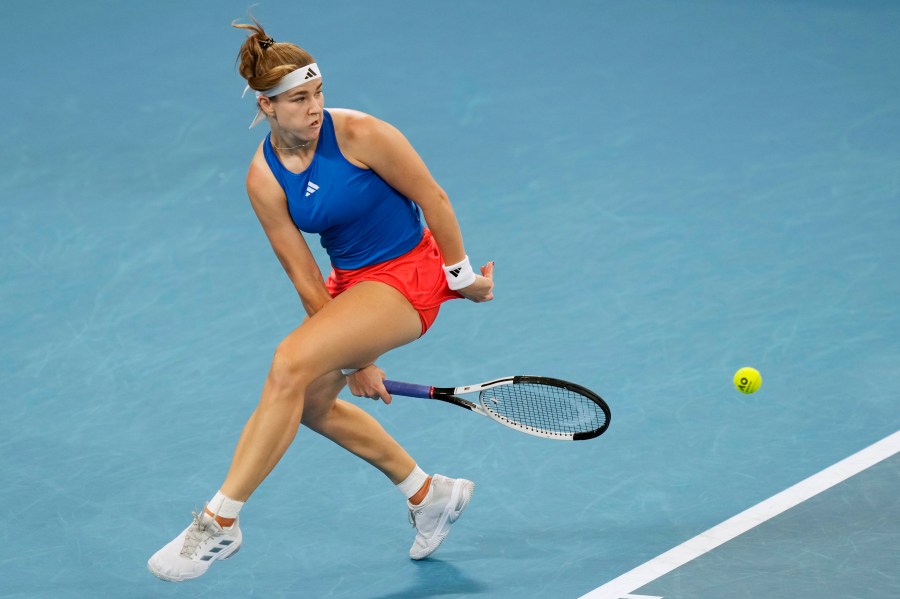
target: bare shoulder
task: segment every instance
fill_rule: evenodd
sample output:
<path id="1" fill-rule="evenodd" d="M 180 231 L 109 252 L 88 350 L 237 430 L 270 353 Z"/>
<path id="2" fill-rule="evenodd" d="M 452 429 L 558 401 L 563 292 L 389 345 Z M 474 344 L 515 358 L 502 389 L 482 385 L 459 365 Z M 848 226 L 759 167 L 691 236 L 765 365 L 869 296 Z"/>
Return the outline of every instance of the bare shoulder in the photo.
<path id="1" fill-rule="evenodd" d="M 376 128 L 381 121 L 375 117 L 366 113 L 357 110 L 341 108 L 335 109 L 330 108 L 328 111 L 331 115 L 334 123 L 336 134 L 349 139 L 364 136 L 374 128 Z"/>
<path id="2" fill-rule="evenodd" d="M 370 166 L 373 153 L 383 152 L 391 144 L 402 138 L 402 134 L 394 127 L 385 121 L 363 112 L 350 109 L 328 109 L 334 123 L 335 133 L 340 147 L 346 158 L 359 164 Z"/>
<path id="3" fill-rule="evenodd" d="M 252 201 L 264 200 L 273 197 L 277 198 L 283 195 L 283 191 L 268 165 L 263 154 L 262 142 L 257 149 L 252 159 L 247 173 L 246 184 L 248 193 Z"/>

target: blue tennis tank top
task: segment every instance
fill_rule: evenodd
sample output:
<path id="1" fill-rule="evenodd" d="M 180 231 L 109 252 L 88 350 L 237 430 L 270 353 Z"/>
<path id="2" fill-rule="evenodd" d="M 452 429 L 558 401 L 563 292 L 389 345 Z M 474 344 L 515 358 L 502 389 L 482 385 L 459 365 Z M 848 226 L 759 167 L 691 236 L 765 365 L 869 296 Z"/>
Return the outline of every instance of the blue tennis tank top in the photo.
<path id="1" fill-rule="evenodd" d="M 331 115 L 325 110 L 317 147 L 311 163 L 304 172 L 296 174 L 285 168 L 272 147 L 269 133 L 264 142 L 264 156 L 270 168 L 286 194 L 290 215 L 295 225 L 303 232 L 319 234 L 322 247 L 326 250 L 334 267 L 342 269 L 355 269 L 393 259 L 413 249 L 423 237 L 423 227 L 419 206 L 395 190 L 372 170 L 357 167 L 346 160 L 338 147 Z"/>

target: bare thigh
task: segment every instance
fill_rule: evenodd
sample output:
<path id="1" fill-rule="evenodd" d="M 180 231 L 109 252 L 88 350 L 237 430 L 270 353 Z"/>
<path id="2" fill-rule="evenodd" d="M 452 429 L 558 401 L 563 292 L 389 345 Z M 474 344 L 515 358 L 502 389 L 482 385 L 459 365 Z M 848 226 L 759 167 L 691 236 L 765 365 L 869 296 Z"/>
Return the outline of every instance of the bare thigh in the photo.
<path id="1" fill-rule="evenodd" d="M 276 351 L 259 404 L 242 432 L 222 492 L 230 497 L 246 500 L 275 466 L 293 440 L 305 413 L 307 397 L 312 400 L 306 420 L 321 424 L 317 429 L 322 433 L 328 426 L 322 422 L 334 420 L 327 413 L 336 405 L 333 398 L 343 382 L 339 369 L 364 365 L 372 362 L 385 352 L 416 339 L 421 330 L 418 314 L 403 295 L 389 285 L 365 281 L 353 287 L 332 300 L 283 340 Z M 332 426 L 328 435 L 397 478 L 409 460 L 392 447 L 394 441 L 371 435 L 361 443 L 358 428 L 376 431 L 376 424 L 360 422 L 348 427 Z M 377 452 L 365 450 L 372 443 L 381 445 Z"/>
<path id="2" fill-rule="evenodd" d="M 388 351 L 417 339 L 421 333 L 421 323 L 418 313 L 400 292 L 386 284 L 368 281 L 357 284 L 327 303 L 315 314 L 286 337 L 278 347 L 273 365 L 273 372 L 280 372 L 288 376 L 298 375 L 305 380 L 305 388 L 327 374 L 346 368 L 360 367 L 372 363 Z"/>

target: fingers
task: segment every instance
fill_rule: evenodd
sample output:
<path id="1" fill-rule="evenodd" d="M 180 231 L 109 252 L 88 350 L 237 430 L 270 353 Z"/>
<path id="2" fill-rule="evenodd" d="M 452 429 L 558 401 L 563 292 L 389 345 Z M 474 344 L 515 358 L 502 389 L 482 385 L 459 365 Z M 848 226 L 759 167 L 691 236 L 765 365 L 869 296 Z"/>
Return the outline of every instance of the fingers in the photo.
<path id="1" fill-rule="evenodd" d="M 492 261 L 481 267 L 481 277 L 474 283 L 462 291 L 464 296 L 469 300 L 480 303 L 492 300 L 494 297 L 493 290 L 494 284 L 493 280 L 494 268 L 495 263 Z"/>
<path id="2" fill-rule="evenodd" d="M 494 281 L 493 283 L 494 264 L 493 260 L 485 265 L 482 269 L 482 275 L 487 279 L 489 283 L 489 287 L 485 296 L 484 297 L 483 301 L 488 301 L 492 300 L 494 296 L 493 293 Z"/>
<path id="3" fill-rule="evenodd" d="M 481 303 L 489 301 L 493 299 L 494 295 L 491 289 L 485 290 L 478 290 L 480 291 L 468 290 L 465 292 L 461 292 L 464 298 L 477 303 Z"/>
<path id="4" fill-rule="evenodd" d="M 366 393 L 354 394 L 360 397 L 365 397 L 374 401 L 382 400 L 386 404 L 390 404 L 392 400 L 391 394 L 386 391 L 382 385 L 381 389 L 374 389 Z"/>
<path id="5" fill-rule="evenodd" d="M 392 396 L 385 388 L 383 381 L 386 376 L 383 370 L 374 365 L 364 368 L 365 376 L 354 377 L 356 385 L 351 386 L 351 392 L 360 397 L 365 397 L 375 401 L 382 400 L 386 404 L 390 404 L 392 400 Z"/>
<path id="6" fill-rule="evenodd" d="M 380 390 L 378 392 L 378 396 L 373 399 L 377 400 L 380 396 L 380 398 L 383 402 L 388 405 L 392 402 L 392 398 L 391 394 L 387 392 L 382 383 Z"/>
<path id="7" fill-rule="evenodd" d="M 346 377 L 352 394 L 358 397 L 365 397 L 376 401 L 381 399 L 386 404 L 390 404 L 392 400 L 392 396 L 387 391 L 382 381 L 386 376 L 383 370 L 373 364 L 371 364 Z"/>

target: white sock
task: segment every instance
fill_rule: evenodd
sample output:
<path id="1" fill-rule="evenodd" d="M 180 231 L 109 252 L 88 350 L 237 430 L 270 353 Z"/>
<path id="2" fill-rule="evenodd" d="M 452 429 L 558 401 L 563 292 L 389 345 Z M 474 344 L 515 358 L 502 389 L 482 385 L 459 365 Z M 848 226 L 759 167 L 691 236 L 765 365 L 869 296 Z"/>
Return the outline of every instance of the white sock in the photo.
<path id="1" fill-rule="evenodd" d="M 408 477 L 398 484 L 396 486 L 404 496 L 408 499 L 415 495 L 422 487 L 428 478 L 428 475 L 416 465 Z"/>
<path id="2" fill-rule="evenodd" d="M 227 497 L 219 491 L 210 501 L 206 507 L 208 511 L 221 518 L 230 519 L 236 518 L 244 504 L 244 502 L 234 500 Z"/>

